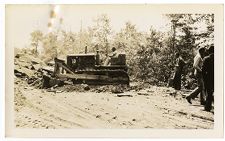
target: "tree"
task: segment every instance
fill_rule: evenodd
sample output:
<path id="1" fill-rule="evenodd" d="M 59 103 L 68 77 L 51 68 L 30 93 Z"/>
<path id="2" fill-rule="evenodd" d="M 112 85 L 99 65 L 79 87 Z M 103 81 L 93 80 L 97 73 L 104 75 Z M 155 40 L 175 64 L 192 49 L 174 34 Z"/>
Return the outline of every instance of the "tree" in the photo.
<path id="1" fill-rule="evenodd" d="M 126 52 L 136 48 L 141 41 L 142 35 L 141 33 L 137 31 L 136 25 L 132 24 L 129 20 L 128 22 L 126 22 L 124 27 L 120 30 L 120 32 L 115 35 L 114 38 L 115 38 L 114 41 L 114 46 L 115 46 L 122 50 L 125 50 Z"/>
<path id="2" fill-rule="evenodd" d="M 178 51 L 185 49 L 187 49 L 187 47 L 189 47 L 189 51 L 200 46 L 203 47 L 208 47 L 213 44 L 214 34 L 213 36 L 214 27 L 213 22 L 214 24 L 214 15 L 212 14 L 167 14 L 166 16 L 171 20 L 172 26 L 172 27 L 175 26 L 176 31 L 177 35 L 175 35 L 176 41 L 176 48 L 174 48 Z M 183 47 L 183 49 L 179 48 L 182 47 Z M 175 21 L 177 22 L 172 22 Z"/>
<path id="3" fill-rule="evenodd" d="M 163 61 L 162 63 L 161 60 L 162 54 L 161 56 L 162 50 L 162 41 L 163 34 L 160 32 L 150 27 L 149 32 L 145 33 L 144 38 L 146 40 L 142 40 L 146 43 L 137 48 L 137 51 L 138 49 L 135 59 L 139 61 L 137 63 L 138 67 L 137 72 L 137 77 L 142 79 L 143 80 L 153 84 L 158 84 L 161 80 L 163 83 L 164 79 L 164 74 L 165 74 Z"/>
<path id="4" fill-rule="evenodd" d="M 57 35 L 53 32 L 49 32 L 51 33 L 46 34 L 43 39 L 43 43 L 44 51 L 43 57 L 47 60 L 46 61 L 52 60 L 56 57 L 58 56 L 58 48 Z"/>
<path id="5" fill-rule="evenodd" d="M 93 42 L 94 34 L 94 32 L 92 28 L 88 27 L 88 29 L 85 29 L 79 32 L 78 33 L 78 37 L 80 37 L 82 38 L 79 38 L 79 42 L 81 43 L 78 43 L 81 44 L 81 48 L 80 49 L 80 44 L 78 47 L 77 45 L 76 50 L 80 52 L 84 52 L 85 47 L 87 46 L 88 50 L 88 52 L 95 52 L 96 50 L 95 51 L 94 47 L 96 43 Z"/>
<path id="6" fill-rule="evenodd" d="M 77 52 L 74 50 L 76 50 L 75 48 L 77 43 L 78 43 L 76 34 L 70 31 L 68 32 L 62 30 L 60 33 L 57 34 L 61 34 L 61 35 L 60 39 L 59 37 L 57 38 L 58 54 L 59 56 L 64 57 L 68 54 L 71 54 Z"/>
<path id="7" fill-rule="evenodd" d="M 104 50 L 104 54 L 105 53 L 107 57 L 109 53 L 109 40 L 112 33 L 112 30 L 110 24 L 110 20 L 106 14 L 104 14 L 100 15 L 97 19 L 94 19 L 95 26 L 92 28 L 93 32 L 94 39 L 93 39 L 96 45 L 97 43 L 101 49 Z"/>
<path id="8" fill-rule="evenodd" d="M 127 63 L 130 67 L 129 68 L 129 74 L 134 78 L 135 78 L 137 73 L 136 72 L 138 66 L 137 61 L 139 61 L 134 58 L 138 57 L 136 55 L 139 47 L 142 43 L 144 40 L 144 36 L 139 32 L 138 31 L 135 24 L 131 24 L 133 23 L 129 22 L 130 21 L 126 22 L 124 26 L 120 31 L 119 33 L 115 34 L 113 42 L 113 46 L 117 48 L 119 51 L 127 53 L 126 54 Z"/>
<path id="9" fill-rule="evenodd" d="M 208 47 L 212 45 L 214 45 L 214 14 L 196 14 L 192 16 L 192 20 L 197 24 L 195 24 L 196 28 L 202 29 L 200 30 L 195 30 L 194 34 L 196 38 L 195 37 L 196 41 L 197 42 L 195 42 L 197 46 Z"/>
<path id="10" fill-rule="evenodd" d="M 38 49 L 37 49 L 39 45 L 40 41 L 41 42 L 43 38 L 43 34 L 40 30 L 36 30 L 32 32 L 31 32 L 30 36 L 31 34 L 31 47 L 32 45 L 35 49 L 35 53 L 37 56 L 38 52 Z"/>

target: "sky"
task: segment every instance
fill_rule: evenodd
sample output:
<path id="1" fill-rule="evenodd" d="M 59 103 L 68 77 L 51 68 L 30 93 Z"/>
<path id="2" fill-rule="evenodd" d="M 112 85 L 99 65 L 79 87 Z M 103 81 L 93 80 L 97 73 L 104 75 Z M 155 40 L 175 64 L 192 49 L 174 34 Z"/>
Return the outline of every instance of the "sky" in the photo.
<path id="1" fill-rule="evenodd" d="M 139 31 L 148 31 L 151 26 L 159 30 L 164 31 L 169 30 L 166 26 L 169 22 L 167 18 L 163 14 L 161 9 L 161 11 L 156 7 L 148 5 L 7 5 L 6 8 L 6 46 L 10 46 L 20 48 L 27 46 L 29 46 L 30 40 L 30 33 L 33 31 L 38 29 L 45 33 L 49 32 L 48 23 L 51 21 L 53 24 L 53 29 L 56 29 L 60 24 L 59 19 L 62 18 L 63 20 L 60 28 L 67 31 L 78 32 L 81 28 L 81 22 L 82 24 L 82 29 L 85 29 L 89 26 L 93 25 L 93 19 L 102 14 L 106 14 L 110 19 L 110 23 L 113 31 L 117 32 L 125 26 L 125 22 L 129 21 L 135 25 Z M 53 19 L 50 18 L 50 11 L 55 10 L 57 16 Z"/>

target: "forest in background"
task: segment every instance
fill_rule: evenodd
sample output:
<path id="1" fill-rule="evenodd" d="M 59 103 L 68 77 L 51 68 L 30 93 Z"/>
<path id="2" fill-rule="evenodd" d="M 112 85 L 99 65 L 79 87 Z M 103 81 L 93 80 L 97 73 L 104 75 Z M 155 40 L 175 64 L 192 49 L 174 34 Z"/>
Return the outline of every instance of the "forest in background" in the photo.
<path id="1" fill-rule="evenodd" d="M 143 81 L 143 82 L 155 85 L 163 86 L 167 85 L 169 79 L 172 77 L 175 63 L 175 53 L 179 52 L 185 61 L 186 65 L 183 72 L 182 79 L 182 87 L 189 89 L 193 88 L 194 79 L 193 78 L 193 70 L 192 66 L 194 57 L 198 48 L 203 47 L 207 48 L 214 44 L 214 14 L 165 14 L 164 16 L 169 19 L 170 23 L 168 32 L 163 32 L 150 27 L 148 31 L 143 32 L 139 31 L 134 23 L 128 21 L 124 23 L 124 27 L 118 32 L 113 31 L 110 23 L 110 19 L 105 13 L 93 19 L 93 25 L 85 29 L 82 29 L 78 32 L 64 31 L 66 30 L 60 29 L 53 32 L 45 33 L 39 30 L 34 31 L 30 34 L 31 45 L 27 48 L 22 49 L 25 50 L 30 50 L 33 55 L 42 59 L 46 62 L 51 61 L 56 57 L 65 59 L 67 54 L 72 54 L 83 53 L 86 45 L 89 52 L 96 53 L 96 46 L 100 50 L 101 58 L 103 62 L 110 52 L 112 47 L 114 47 L 120 52 L 125 52 L 126 54 L 127 64 L 129 68 L 129 75 L 132 81 Z M 41 47 L 43 51 L 38 51 Z"/>

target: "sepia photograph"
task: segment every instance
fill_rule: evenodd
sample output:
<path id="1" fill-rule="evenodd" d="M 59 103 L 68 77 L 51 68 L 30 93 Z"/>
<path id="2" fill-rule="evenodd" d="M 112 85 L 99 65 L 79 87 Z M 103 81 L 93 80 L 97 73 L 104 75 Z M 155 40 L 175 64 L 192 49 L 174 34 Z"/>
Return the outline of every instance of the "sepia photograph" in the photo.
<path id="1" fill-rule="evenodd" d="M 219 40 L 223 34 L 223 5 L 193 5 L 193 11 L 190 5 L 182 5 L 118 4 L 84 4 L 80 5 L 72 4 L 40 4 L 22 5 L 8 4 L 5 7 L 5 36 L 6 58 L 6 83 L 6 117 L 6 133 L 10 136 L 19 136 L 21 131 L 21 136 L 26 137 L 26 131 L 39 131 L 43 132 L 67 130 L 74 130 L 90 129 L 113 130 L 118 129 L 155 131 L 159 129 L 167 129 L 174 131 L 213 132 L 219 124 L 223 123 L 223 93 L 216 87 L 218 83 L 214 76 L 216 71 L 214 63 L 219 67 L 223 67 L 223 62 L 219 65 L 214 59 L 214 51 L 223 50 L 223 40 Z M 218 60 L 222 61 L 223 56 L 216 55 Z M 219 116 L 219 122 L 215 116 Z M 223 132 L 223 128 L 218 129 Z"/>

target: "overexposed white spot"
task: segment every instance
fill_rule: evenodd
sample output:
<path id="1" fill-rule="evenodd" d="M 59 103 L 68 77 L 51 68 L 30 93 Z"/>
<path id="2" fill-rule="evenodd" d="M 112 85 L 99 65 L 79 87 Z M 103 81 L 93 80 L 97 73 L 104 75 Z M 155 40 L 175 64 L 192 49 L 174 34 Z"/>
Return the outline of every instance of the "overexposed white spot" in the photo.
<path id="1" fill-rule="evenodd" d="M 54 12 L 57 14 L 58 14 L 60 10 L 60 6 L 58 5 L 57 4 L 54 8 Z"/>

